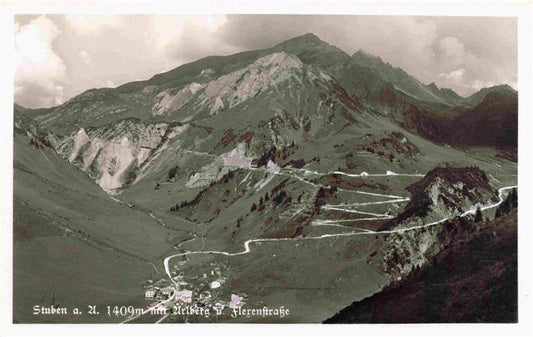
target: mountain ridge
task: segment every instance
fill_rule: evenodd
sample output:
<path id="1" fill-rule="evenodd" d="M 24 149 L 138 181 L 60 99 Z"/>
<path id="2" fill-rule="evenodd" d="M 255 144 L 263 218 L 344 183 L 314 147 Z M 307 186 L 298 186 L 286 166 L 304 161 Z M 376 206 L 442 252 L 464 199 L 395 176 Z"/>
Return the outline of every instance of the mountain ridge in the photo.
<path id="1" fill-rule="evenodd" d="M 373 55 L 361 49 L 352 55 L 352 59 L 357 63 L 363 66 L 375 69 L 383 78 L 397 86 L 402 90 L 418 99 L 423 100 L 440 103 L 444 103 L 456 105 L 463 103 L 463 98 L 451 89 L 441 89 L 437 88 L 433 81 L 430 85 L 426 85 L 400 68 L 385 62 L 378 56 Z"/>
<path id="2" fill-rule="evenodd" d="M 238 297 L 252 307 L 278 307 L 282 290 L 283 306 L 291 308 L 291 317 L 241 317 L 238 322 L 321 322 L 352 302 L 374 295 L 428 261 L 466 227 L 447 221 L 479 204 L 494 208 L 517 178 L 512 153 L 516 148 L 516 96 L 504 90 L 484 91 L 475 107 L 451 105 L 417 99 L 404 84 L 415 83 L 420 90 L 426 90 L 407 75 L 387 80 L 375 68 L 362 66 L 337 47 L 324 43 L 315 35 L 303 35 L 264 50 L 201 59 L 144 82 L 135 82 L 119 89 L 104 88 L 90 90 L 50 110 L 33 111 L 14 105 L 14 201 L 16 240 L 17 300 L 33 305 L 48 292 L 62 306 L 79 306 L 81 287 L 102 298 L 94 305 L 180 305 L 177 291 L 190 290 L 193 304 L 206 309 Z M 126 321 L 145 322 L 208 322 L 210 318 L 136 314 Z M 19 305 L 15 317 L 21 322 L 40 320 Z M 84 284 L 90 274 L 98 278 L 120 274 L 119 283 L 111 280 Z M 59 318 L 65 322 L 86 321 L 85 316 Z M 52 225 L 53 237 L 35 237 Z M 81 282 L 63 282 L 72 275 L 83 275 Z M 121 256 L 138 262 L 138 268 L 124 263 Z M 155 290 L 155 299 L 145 298 L 146 290 Z M 230 322 L 230 317 L 217 316 L 217 322 Z M 88 252 L 82 261 L 73 251 Z M 66 265 L 53 262 L 68 256 Z M 102 272 L 102 260 L 111 271 Z M 105 322 L 109 317 L 90 317 Z M 102 256 L 93 261 L 94 250 Z M 89 252 L 83 241 L 94 246 Z M 440 90 L 429 85 L 427 92 Z M 498 155 L 503 146 L 507 155 Z M 73 249 L 63 250 L 65 242 Z M 482 215 L 492 217 L 489 209 Z"/>
<path id="3" fill-rule="evenodd" d="M 139 89 L 140 86 L 144 87 L 148 85 L 159 84 L 163 84 L 171 82 L 175 84 L 185 83 L 184 80 L 174 79 L 178 76 L 189 80 L 195 73 L 197 77 L 205 68 L 212 68 L 209 66 L 218 61 L 222 60 L 235 66 L 243 66 L 254 61 L 252 59 L 270 52 L 274 50 L 278 50 L 291 45 L 306 44 L 328 46 L 340 54 L 350 57 L 348 54 L 339 48 L 329 44 L 321 39 L 313 33 L 307 33 L 279 43 L 271 47 L 258 50 L 246 51 L 224 56 L 208 56 L 179 66 L 168 71 L 157 74 L 146 80 L 135 81 L 126 83 L 113 88 L 119 92 L 126 93 Z M 363 58 L 376 60 L 375 62 L 401 72 L 405 75 L 410 77 L 429 89 L 441 91 L 451 91 L 456 94 L 452 89 L 446 88 L 437 88 L 434 82 L 425 85 L 417 79 L 408 74 L 402 69 L 385 62 L 379 57 L 360 49 L 355 53 L 351 57 L 352 58 L 363 55 Z M 489 89 L 500 87 L 507 87 L 513 91 L 515 90 L 506 84 L 492 86 L 491 87 L 483 88 L 467 97 L 462 97 L 468 99 Z M 85 91 L 73 97 L 73 98 L 84 94 L 93 90 L 104 89 L 106 88 L 93 88 Z M 201 63 L 206 63 L 207 67 L 198 70 L 197 66 Z M 52 109 L 58 106 L 54 106 L 46 109 Z M 43 108 L 30 109 L 32 110 L 43 109 Z"/>
<path id="4" fill-rule="evenodd" d="M 270 48 L 224 56 L 207 57 L 181 66 L 141 82 L 133 82 L 132 87 L 91 89 L 54 108 L 43 110 L 28 110 L 15 105 L 16 113 L 31 116 L 41 128 L 52 132 L 60 138 L 65 136 L 74 142 L 80 131 L 104 127 L 131 118 L 139 131 L 149 125 L 196 124 L 207 129 L 210 138 L 194 141 L 194 150 L 210 151 L 207 143 L 220 154 L 235 148 L 245 139 L 248 154 L 261 155 L 272 146 L 282 147 L 294 142 L 306 142 L 313 137 L 334 137 L 344 131 L 358 132 L 374 118 L 388 119 L 408 131 L 416 133 L 436 143 L 446 143 L 455 146 L 500 146 L 511 147 L 516 143 L 515 126 L 515 106 L 516 92 L 505 86 L 486 88 L 472 98 L 472 102 L 481 99 L 473 108 L 457 107 L 453 115 L 439 115 L 440 110 L 451 111 L 445 104 L 422 101 L 406 91 L 413 88 L 455 97 L 453 91 L 439 88 L 433 83 L 426 86 L 405 72 L 361 50 L 351 56 L 340 49 L 321 40 L 315 34 L 305 34 L 277 44 Z M 111 186 L 121 188 L 124 183 L 135 181 L 143 158 L 131 172 L 127 166 L 111 173 L 128 172 L 131 177 L 115 177 Z M 107 162 L 91 176 L 100 181 L 110 168 Z M 142 131 L 129 132 L 128 140 L 136 142 L 146 136 Z M 73 158 L 72 147 L 63 147 L 71 150 L 61 152 L 65 158 Z M 120 157 L 119 153 L 109 154 L 115 163 Z M 495 132 L 485 132 L 495 127 Z M 95 145 L 103 141 L 97 138 Z M 130 145 L 137 148 L 143 144 Z M 185 131 L 185 136 L 193 131 Z M 502 123 L 507 127 L 496 126 Z"/>

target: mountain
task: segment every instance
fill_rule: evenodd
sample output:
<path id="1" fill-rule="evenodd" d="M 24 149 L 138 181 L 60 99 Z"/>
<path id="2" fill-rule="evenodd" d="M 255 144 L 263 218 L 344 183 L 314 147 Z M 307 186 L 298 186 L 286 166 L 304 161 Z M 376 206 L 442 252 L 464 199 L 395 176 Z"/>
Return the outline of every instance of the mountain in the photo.
<path id="1" fill-rule="evenodd" d="M 439 88 L 433 83 L 425 85 L 402 70 L 384 62 L 379 58 L 360 50 L 351 57 L 341 50 L 322 41 L 314 34 L 307 34 L 281 43 L 270 48 L 221 57 L 208 57 L 179 67 L 166 73 L 157 75 L 146 81 L 139 81 L 123 85 L 115 89 L 106 88 L 89 90 L 57 107 L 36 112 L 36 120 L 43 126 L 60 134 L 70 134 L 84 127 L 96 127 L 124 118 L 137 118 L 143 121 L 169 122 L 174 121 L 192 121 L 206 118 L 198 109 L 208 105 L 218 105 L 208 109 L 228 109 L 256 96 L 271 79 L 262 78 L 263 84 L 256 83 L 257 79 L 248 73 L 260 74 L 265 66 L 273 69 L 284 62 L 267 64 L 269 58 L 281 56 L 280 60 L 300 62 L 299 68 L 319 74 L 325 86 L 333 87 L 344 100 L 349 100 L 351 105 L 363 105 L 389 115 L 401 125 L 434 141 L 453 142 L 452 137 L 434 136 L 432 129 L 423 130 L 425 124 L 434 125 L 438 128 L 453 129 L 457 124 L 468 128 L 464 133 L 475 134 L 483 131 L 474 123 L 454 123 L 447 128 L 448 122 L 439 120 L 454 117 L 463 121 L 458 115 L 480 114 L 472 109 L 482 102 L 487 93 L 496 92 L 509 96 L 510 100 L 517 99 L 516 93 L 509 86 L 503 86 L 483 89 L 469 97 L 464 99 L 450 89 Z M 502 106 L 503 112 L 493 107 L 491 114 L 493 119 L 506 119 L 507 107 Z M 247 77 L 250 92 L 243 95 L 244 86 L 234 87 L 241 78 Z M 460 145 L 483 145 L 494 146 L 495 141 L 490 139 L 485 143 L 474 144 L 470 141 L 454 141 Z M 225 93 L 214 97 L 214 89 L 218 86 L 227 86 Z M 231 95 L 238 96 L 237 100 L 230 99 Z M 471 119 L 483 119 L 482 115 Z M 443 133 L 454 133 L 450 130 Z"/>
<path id="2" fill-rule="evenodd" d="M 362 50 L 360 50 L 352 55 L 352 60 L 361 66 L 373 69 L 378 73 L 380 77 L 393 85 L 396 89 L 413 97 L 418 100 L 436 103 L 442 103 L 450 105 L 460 105 L 465 100 L 452 90 L 444 88 L 439 90 L 434 83 L 425 85 L 415 78 L 411 76 L 401 69 L 384 62 L 381 58 L 373 55 Z"/>
<path id="3" fill-rule="evenodd" d="M 517 252 L 515 248 L 517 240 L 517 213 L 513 212 L 488 224 L 477 224 L 475 232 L 467 231 L 460 233 L 448 247 L 437 255 L 431 265 L 416 272 L 406 279 L 391 286 L 381 292 L 345 308 L 324 322 L 329 324 L 364 323 L 450 323 L 517 322 L 517 303 L 516 296 L 518 290 L 517 275 Z M 483 303 L 499 303 L 499 308 L 495 309 Z M 400 306 L 404 310 L 396 310 Z"/>
<path id="4" fill-rule="evenodd" d="M 516 92 L 508 90 L 501 92 L 497 90 L 485 90 L 479 92 L 478 98 L 483 96 L 482 100 L 471 108 L 465 109 L 455 116 L 444 116 L 433 113 L 429 113 L 416 107 L 405 113 L 405 127 L 415 131 L 421 135 L 436 142 L 445 143 L 456 146 L 486 146 L 500 148 L 512 148 L 516 153 L 518 122 L 518 97 Z"/>
<path id="5" fill-rule="evenodd" d="M 19 249 L 15 253 L 17 275 L 16 293 L 22 303 L 34 303 L 52 293 L 57 301 L 73 306 L 97 293 L 99 302 L 141 306 L 160 304 L 179 289 L 190 290 L 198 306 L 228 305 L 237 296 L 250 305 L 291 307 L 291 317 L 266 317 L 261 322 L 321 322 L 352 303 L 377 293 L 417 268 L 424 266 L 458 234 L 467 231 L 472 207 L 485 204 L 490 210 L 508 190 L 497 190 L 515 184 L 517 163 L 510 160 L 516 148 L 517 94 L 509 91 L 487 90 L 467 103 L 450 90 L 423 84 L 400 69 L 362 52 L 352 56 L 308 33 L 263 49 L 226 56 L 209 56 L 142 81 L 127 83 L 117 88 L 91 89 L 54 108 L 35 110 L 14 106 L 15 231 Z M 211 318 L 138 314 L 130 319 L 136 322 L 208 322 Z M 88 293 L 77 297 L 79 278 L 76 283 L 59 282 L 70 273 L 83 276 L 90 272 L 98 276 L 94 284 L 82 283 Z M 20 308 L 15 316 L 18 321 L 43 321 Z M 48 281 L 34 286 L 35 291 L 24 293 L 24 279 Z M 45 271 L 57 259 L 66 262 L 67 273 L 58 263 L 52 276 Z M 144 298 L 147 289 L 158 293 L 155 299 Z M 461 225 L 446 222 L 463 214 Z M 241 317 L 238 322 L 257 322 L 258 318 Z M 110 261 L 102 276 L 100 261 Z M 88 321 L 83 317 L 69 317 L 68 321 Z M 231 317 L 220 316 L 218 322 L 233 321 Z M 489 209 L 483 216 L 493 217 Z M 78 265 L 74 257 L 84 260 Z"/>
<path id="6" fill-rule="evenodd" d="M 508 87 L 504 90 L 489 90 L 484 96 L 483 100 L 477 104 L 467 113 L 458 118 L 455 124 L 457 131 L 456 138 L 460 143 L 472 145 L 504 147 L 516 148 L 517 144 L 518 126 L 518 97 L 517 92 Z M 469 125 L 477 125 L 475 129 L 464 127 Z"/>
<path id="7" fill-rule="evenodd" d="M 465 98 L 459 95 L 454 91 L 452 89 L 446 88 L 438 88 L 434 82 L 432 82 L 426 86 L 429 90 L 438 96 L 442 97 L 443 101 L 449 102 L 455 105 L 459 105 L 464 104 L 465 100 Z"/>
<path id="8" fill-rule="evenodd" d="M 411 194 L 411 199 L 401 214 L 383 225 L 382 229 L 387 230 L 398 227 L 409 227 L 415 225 L 421 220 L 425 221 L 438 220 L 444 218 L 452 218 L 469 210 L 475 205 L 483 205 L 498 201 L 498 193 L 490 184 L 486 173 L 476 167 L 437 167 L 429 171 L 424 178 L 406 187 Z"/>
<path id="9" fill-rule="evenodd" d="M 470 106 L 475 106 L 482 102 L 488 94 L 495 93 L 501 95 L 502 97 L 506 97 L 510 100 L 516 100 L 518 95 L 517 91 L 505 83 L 504 85 L 499 85 L 481 89 L 477 92 L 473 94 L 466 98 L 466 100 Z"/>

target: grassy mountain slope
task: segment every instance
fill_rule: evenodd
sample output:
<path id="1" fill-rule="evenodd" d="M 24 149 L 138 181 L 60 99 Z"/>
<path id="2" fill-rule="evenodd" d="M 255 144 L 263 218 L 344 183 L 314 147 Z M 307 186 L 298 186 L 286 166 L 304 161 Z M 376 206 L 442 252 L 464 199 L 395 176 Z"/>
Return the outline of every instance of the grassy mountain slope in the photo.
<path id="1" fill-rule="evenodd" d="M 146 213 L 113 200 L 82 172 L 69 164 L 49 149 L 40 149 L 28 144 L 29 138 L 23 135 L 15 135 L 14 182 L 14 299 L 14 318 L 15 322 L 40 321 L 64 322 L 65 318 L 54 316 L 32 316 L 33 306 L 39 304 L 47 306 L 54 304 L 64 307 L 80 306 L 85 311 L 87 304 L 100 304 L 127 303 L 144 305 L 143 295 L 140 286 L 148 279 L 162 272 L 161 267 L 156 271 L 151 263 L 158 263 L 158 258 L 171 250 L 171 246 L 189 234 L 176 221 L 173 228 L 165 228 Z M 73 316 L 66 319 L 73 322 L 83 319 Z M 102 321 L 95 316 L 94 321 Z"/>
<path id="2" fill-rule="evenodd" d="M 372 233 L 411 205 L 406 189 L 438 165 L 476 166 L 485 171 L 483 190 L 515 184 L 516 164 L 497 154 L 496 146 L 512 147 L 512 115 L 517 113 L 513 95 L 488 94 L 474 107 L 456 105 L 457 97 L 447 90 L 425 86 L 399 69 L 379 63 L 361 64 L 341 50 L 322 41 L 310 33 L 262 50 L 201 59 L 143 81 L 130 83 L 114 89 L 92 89 L 54 108 L 39 112 L 15 106 L 15 225 L 16 239 L 17 297 L 23 303 L 18 320 L 29 321 L 24 305 L 39 298 L 72 304 L 96 297 L 97 304 L 107 302 L 145 306 L 142 284 L 151 278 L 170 288 L 182 276 L 198 302 L 211 306 L 213 301 L 227 301 L 233 293 L 246 294 L 248 303 L 255 306 L 290 306 L 293 316 L 268 322 L 320 322 L 350 303 L 372 295 L 391 282 L 391 276 L 376 259 L 402 240 L 384 241 Z M 461 210 L 478 199 L 484 202 L 489 200 L 469 190 L 453 199 Z M 171 259 L 168 265 L 172 280 L 163 271 L 163 258 L 190 251 L 219 251 L 211 254 L 191 254 Z M 58 283 L 67 276 L 56 261 L 62 261 L 75 282 L 58 290 Z M 231 255 L 243 251 L 246 240 L 268 240 L 252 243 L 247 254 Z M 217 290 L 209 289 L 209 282 L 219 278 L 223 285 Z M 86 280 L 88 273 L 103 274 L 92 283 Z M 447 214 L 432 210 L 431 220 Z M 494 131 L 477 138 L 482 127 Z M 445 184 L 436 189 L 444 195 L 450 186 Z M 257 318 L 242 318 L 247 322 L 257 322 Z M 25 286 L 35 289 L 24 293 Z M 115 286 L 115 281 L 128 286 Z"/>
<path id="3" fill-rule="evenodd" d="M 431 265 L 383 291 L 359 302 L 355 302 L 329 319 L 325 323 L 487 323 L 511 323 L 517 321 L 517 213 L 512 213 L 487 223 L 478 223 L 475 233 L 464 233 L 444 251 L 435 257 Z"/>

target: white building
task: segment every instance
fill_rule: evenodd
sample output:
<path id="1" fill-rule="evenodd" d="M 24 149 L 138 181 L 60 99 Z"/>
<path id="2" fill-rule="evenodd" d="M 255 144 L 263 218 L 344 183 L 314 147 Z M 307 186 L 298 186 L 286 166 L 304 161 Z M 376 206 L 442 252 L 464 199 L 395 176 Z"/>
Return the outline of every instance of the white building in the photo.
<path id="1" fill-rule="evenodd" d="M 229 303 L 229 307 L 232 309 L 236 309 L 241 307 L 244 303 L 242 301 L 242 297 L 238 296 L 239 295 L 232 294 L 231 297 L 231 302 Z"/>
<path id="2" fill-rule="evenodd" d="M 175 297 L 177 301 L 180 301 L 186 303 L 192 303 L 192 291 L 190 290 L 185 289 L 181 291 L 179 291 L 177 292 Z"/>
<path id="3" fill-rule="evenodd" d="M 145 292 L 145 298 L 154 298 L 155 294 L 155 290 L 153 289 L 147 289 Z"/>

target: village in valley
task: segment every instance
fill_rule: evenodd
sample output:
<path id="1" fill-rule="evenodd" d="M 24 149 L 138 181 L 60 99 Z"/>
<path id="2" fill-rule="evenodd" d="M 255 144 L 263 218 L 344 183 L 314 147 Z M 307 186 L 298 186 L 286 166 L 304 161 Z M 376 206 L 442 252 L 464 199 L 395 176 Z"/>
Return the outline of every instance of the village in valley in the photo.
<path id="1" fill-rule="evenodd" d="M 227 269 L 227 266 L 223 264 L 209 263 L 210 270 L 196 276 L 186 277 L 182 271 L 181 273 L 178 269 L 186 264 L 187 260 L 183 260 L 175 264 L 175 270 L 171 272 L 174 283 L 170 283 L 168 278 L 162 278 L 156 281 L 149 279 L 147 283 L 143 286 L 148 307 L 154 308 L 154 313 L 166 312 L 179 316 L 202 316 L 208 319 L 210 315 L 216 314 L 218 316 L 223 314 L 225 308 L 234 309 L 240 309 L 246 302 L 247 298 L 247 294 L 243 293 L 237 294 L 232 293 L 228 294 L 220 288 L 226 283 L 226 277 L 223 276 L 223 271 Z"/>

